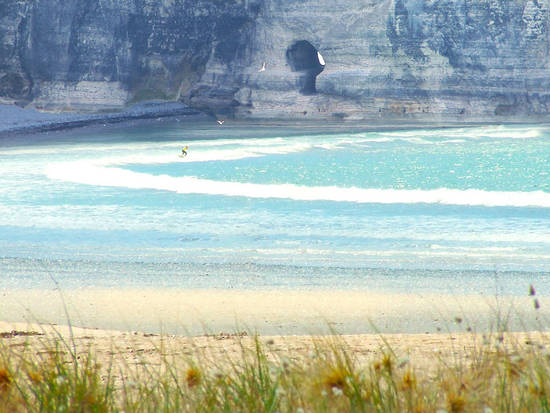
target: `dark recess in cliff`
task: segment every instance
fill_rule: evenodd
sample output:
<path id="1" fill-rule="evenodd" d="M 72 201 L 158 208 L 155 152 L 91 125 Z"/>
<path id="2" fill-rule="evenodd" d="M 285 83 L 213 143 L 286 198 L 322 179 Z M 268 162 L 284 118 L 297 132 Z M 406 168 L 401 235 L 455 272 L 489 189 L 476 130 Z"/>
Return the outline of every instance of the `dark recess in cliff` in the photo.
<path id="1" fill-rule="evenodd" d="M 287 61 L 294 72 L 300 72 L 300 76 L 298 80 L 298 87 L 300 92 L 305 95 L 311 95 L 316 93 L 316 77 L 324 70 L 324 66 L 320 64 L 317 49 L 309 42 L 305 40 L 297 41 L 287 49 L 286 54 Z"/>

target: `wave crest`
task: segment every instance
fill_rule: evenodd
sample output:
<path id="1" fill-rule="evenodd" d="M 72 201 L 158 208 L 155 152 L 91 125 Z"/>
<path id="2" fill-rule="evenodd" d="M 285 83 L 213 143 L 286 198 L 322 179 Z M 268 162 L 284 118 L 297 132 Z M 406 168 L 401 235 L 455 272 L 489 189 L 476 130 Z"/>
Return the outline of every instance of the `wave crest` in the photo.
<path id="1" fill-rule="evenodd" d="M 543 191 L 520 192 L 502 191 L 488 191 L 476 189 L 468 189 L 464 190 L 444 188 L 428 190 L 412 190 L 325 186 L 307 186 L 291 184 L 261 184 L 203 179 L 191 176 L 176 177 L 165 175 L 154 175 L 136 172 L 116 167 L 104 167 L 81 162 L 76 166 L 74 162 L 51 165 L 45 169 L 46 175 L 51 179 L 98 186 L 121 187 L 135 189 L 146 189 L 170 191 L 182 194 L 196 194 L 261 198 L 290 199 L 300 201 L 322 201 L 391 204 L 434 204 L 468 206 L 503 207 L 531 207 L 550 208 L 550 194 Z"/>

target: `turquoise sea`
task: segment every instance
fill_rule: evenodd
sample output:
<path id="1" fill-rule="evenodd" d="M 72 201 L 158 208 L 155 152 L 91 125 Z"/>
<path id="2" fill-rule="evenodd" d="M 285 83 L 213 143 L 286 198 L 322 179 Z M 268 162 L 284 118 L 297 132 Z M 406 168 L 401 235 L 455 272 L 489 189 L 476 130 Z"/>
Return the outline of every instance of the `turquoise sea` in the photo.
<path id="1" fill-rule="evenodd" d="M 282 288 L 363 289 L 380 291 L 526 295 L 529 284 L 536 284 L 539 294 L 550 294 L 550 126 L 533 125 L 382 129 L 336 126 L 265 125 L 227 122 L 223 124 L 175 122 L 129 128 L 106 128 L 44 136 L 32 143 L 23 139 L 0 142 L 0 288 L 37 288 L 53 286 L 53 278 L 64 288 L 108 287 L 217 288 Z M 189 145 L 188 157 L 178 157 L 183 145 Z"/>

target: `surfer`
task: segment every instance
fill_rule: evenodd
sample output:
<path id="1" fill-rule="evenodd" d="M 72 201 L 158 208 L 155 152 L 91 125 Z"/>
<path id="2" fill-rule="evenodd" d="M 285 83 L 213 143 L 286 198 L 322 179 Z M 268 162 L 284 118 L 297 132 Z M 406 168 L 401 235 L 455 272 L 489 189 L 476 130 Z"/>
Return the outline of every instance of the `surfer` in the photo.
<path id="1" fill-rule="evenodd" d="M 187 152 L 188 146 L 186 146 L 182 148 L 182 152 L 181 156 L 183 157 L 187 155 Z"/>

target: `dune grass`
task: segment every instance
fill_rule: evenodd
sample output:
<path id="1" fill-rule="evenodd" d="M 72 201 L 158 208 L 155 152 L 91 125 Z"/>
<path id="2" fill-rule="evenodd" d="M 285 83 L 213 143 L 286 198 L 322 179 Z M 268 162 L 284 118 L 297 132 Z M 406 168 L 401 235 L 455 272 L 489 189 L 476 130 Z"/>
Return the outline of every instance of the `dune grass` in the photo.
<path id="1" fill-rule="evenodd" d="M 117 360 L 115 354 L 103 366 L 97 362 L 93 344 L 77 350 L 75 344 L 61 336 L 47 337 L 31 344 L 32 336 L 21 345 L 12 346 L 7 338 L 0 340 L 0 412 L 438 412 L 550 412 L 550 354 L 543 343 L 549 342 L 543 333 L 535 333 L 535 338 L 519 342 L 503 332 L 482 337 L 471 333 L 471 340 L 476 342 L 466 353 L 458 351 L 451 359 L 435 358 L 428 369 L 398 354 L 389 345 L 382 345 L 369 362 L 359 363 L 342 337 L 336 335 L 315 338 L 310 353 L 302 357 L 274 354 L 270 350 L 270 343 L 257 336 L 239 338 L 239 353 L 222 361 L 203 357 L 199 352 L 171 357 L 161 346 L 159 363 L 126 365 Z"/>
<path id="2" fill-rule="evenodd" d="M 0 412 L 267 412 L 431 412 L 435 413 L 482 412 L 550 412 L 550 337 L 543 331 L 519 335 L 506 331 L 506 323 L 496 314 L 498 329 L 492 333 L 476 334 L 467 326 L 449 354 L 433 351 L 428 359 L 416 360 L 392 344 L 381 334 L 378 347 L 368 358 L 360 358 L 344 337 L 337 334 L 313 337 L 306 352 L 298 352 L 290 346 L 283 352 L 273 351 L 274 339 L 240 333 L 211 338 L 217 340 L 231 339 L 237 346 L 234 352 L 211 358 L 204 343 L 182 351 L 173 351 L 161 334 L 154 343 L 155 361 L 143 356 L 143 349 L 125 347 L 135 355 L 133 362 L 117 357 L 121 354 L 114 341 L 108 354 L 97 352 L 95 340 L 77 341 L 70 326 L 68 335 L 63 335 L 54 329 L 37 333 L 21 332 L 3 333 L 0 337 Z M 530 287 L 535 312 L 541 308 L 534 289 Z M 23 333 L 26 338 L 13 341 Z"/>

